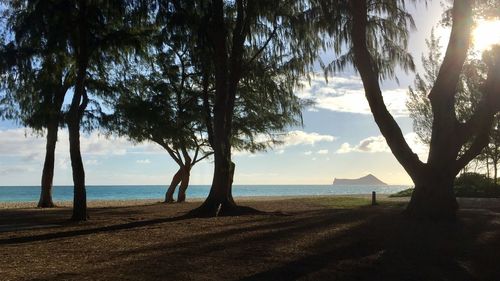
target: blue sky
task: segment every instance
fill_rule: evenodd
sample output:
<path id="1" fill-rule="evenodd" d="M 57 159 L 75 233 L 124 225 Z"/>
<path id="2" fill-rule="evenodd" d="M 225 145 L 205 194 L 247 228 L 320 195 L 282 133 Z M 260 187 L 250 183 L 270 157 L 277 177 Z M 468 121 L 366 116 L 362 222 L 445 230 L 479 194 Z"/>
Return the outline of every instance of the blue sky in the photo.
<path id="1" fill-rule="evenodd" d="M 304 128 L 292 128 L 290 134 L 285 137 L 285 144 L 268 151 L 255 154 L 236 152 L 234 158 L 236 165 L 235 184 L 330 184 L 334 177 L 347 178 L 362 177 L 370 172 L 389 184 L 411 184 L 410 179 L 389 151 L 369 111 L 364 97 L 360 80 L 354 72 L 348 72 L 336 77 L 330 77 L 328 85 L 321 74 L 313 78 L 310 84 L 305 81 L 303 89 L 297 89 L 297 95 L 314 99 L 318 104 L 304 112 Z M 86 171 L 87 184 L 93 185 L 106 184 L 168 184 L 177 167 L 173 160 L 158 145 L 151 143 L 133 144 L 122 138 L 107 139 L 96 132 L 82 137 L 82 149 Z M 36 136 L 10 122 L 4 121 L 0 123 L 0 185 L 39 185 L 44 155 L 44 139 Z M 408 116 L 404 105 L 408 86 L 412 84 L 414 73 L 406 74 L 398 72 L 399 84 L 389 80 L 384 83 L 384 97 L 389 108 L 396 117 L 409 143 L 424 160 L 426 148 L 417 141 L 412 129 L 412 121 Z M 437 24 L 442 11 L 439 1 L 431 1 L 426 8 L 424 4 L 409 8 L 415 18 L 418 30 L 412 33 L 409 50 L 414 56 L 418 70 L 421 70 L 420 57 L 425 51 L 425 39 L 429 36 L 431 28 Z M 63 130 L 60 134 L 56 155 L 55 185 L 72 185 L 71 170 L 68 152 L 67 132 Z M 204 161 L 193 168 L 191 184 L 210 184 L 212 176 L 212 162 Z"/>

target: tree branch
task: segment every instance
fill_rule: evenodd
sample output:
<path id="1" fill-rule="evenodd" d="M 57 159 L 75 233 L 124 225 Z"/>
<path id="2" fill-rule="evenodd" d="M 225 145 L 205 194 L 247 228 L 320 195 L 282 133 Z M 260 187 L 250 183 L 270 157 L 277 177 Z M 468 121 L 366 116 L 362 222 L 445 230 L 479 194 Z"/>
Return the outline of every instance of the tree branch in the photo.
<path id="1" fill-rule="evenodd" d="M 351 33 L 353 43 L 354 59 L 355 65 L 359 72 L 362 79 L 366 97 L 375 120 L 382 134 L 395 157 L 412 178 L 415 179 L 421 171 L 423 164 L 415 153 L 411 149 L 407 143 L 399 126 L 387 109 L 384 103 L 379 81 L 379 77 L 374 63 L 368 48 L 366 35 L 367 31 L 367 8 L 365 0 L 354 0 L 350 2 L 350 10 L 353 22 Z"/>

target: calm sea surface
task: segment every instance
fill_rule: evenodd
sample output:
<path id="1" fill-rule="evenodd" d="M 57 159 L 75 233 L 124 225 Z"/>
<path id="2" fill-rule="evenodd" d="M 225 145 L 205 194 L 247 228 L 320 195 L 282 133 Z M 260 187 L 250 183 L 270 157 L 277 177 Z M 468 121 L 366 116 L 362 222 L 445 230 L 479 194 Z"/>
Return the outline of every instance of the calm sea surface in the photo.
<path id="1" fill-rule="evenodd" d="M 380 194 L 391 194 L 408 188 L 410 186 L 349 186 L 317 185 L 236 185 L 232 187 L 234 197 L 245 196 L 286 196 L 309 195 L 338 195 L 361 194 L 368 194 L 374 191 Z M 138 186 L 127 185 L 125 186 L 87 186 L 87 194 L 88 200 L 116 200 L 139 199 L 163 199 L 166 190 L 166 186 L 158 185 Z M 40 190 L 40 186 L 0 186 L 0 202 L 14 202 L 37 201 L 39 197 Z M 73 200 L 73 190 L 72 186 L 55 186 L 53 192 L 54 200 L 58 201 Z M 208 194 L 210 186 L 206 185 L 191 185 L 187 191 L 187 198 L 205 198 Z"/>

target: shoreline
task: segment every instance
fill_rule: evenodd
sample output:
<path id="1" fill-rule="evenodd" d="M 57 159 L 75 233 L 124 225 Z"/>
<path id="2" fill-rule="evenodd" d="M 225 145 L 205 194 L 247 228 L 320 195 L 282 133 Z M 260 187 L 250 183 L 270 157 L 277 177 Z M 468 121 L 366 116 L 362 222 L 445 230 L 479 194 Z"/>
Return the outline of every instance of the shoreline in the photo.
<path id="1" fill-rule="evenodd" d="M 266 201 L 277 201 L 294 199 L 321 198 L 353 197 L 371 199 L 371 194 L 344 194 L 342 195 L 302 195 L 280 196 L 248 196 L 234 197 L 236 201 L 241 202 Z M 156 204 L 160 204 L 163 203 L 163 199 L 158 198 L 156 199 L 130 199 L 90 200 L 86 201 L 89 208 L 108 208 L 119 207 L 140 206 Z M 52 208 L 37 208 L 37 201 L 23 201 L 21 202 L 0 202 L 0 209 L 32 209 L 49 210 Z M 72 201 L 53 201 L 57 208 L 72 208 Z M 387 194 L 377 194 L 377 199 L 391 200 L 398 201 L 404 201 L 399 198 L 389 198 Z M 188 198 L 185 203 L 198 203 L 203 202 L 206 198 Z"/>
<path id="2" fill-rule="evenodd" d="M 358 198 L 365 198 L 371 201 L 371 194 L 345 194 L 337 195 L 301 195 L 279 196 L 246 196 L 234 197 L 237 203 L 254 202 L 264 202 L 279 201 L 299 199 L 310 199 L 333 198 L 345 197 Z M 163 203 L 163 199 L 157 198 L 155 199 L 125 199 L 95 200 L 88 200 L 87 203 L 88 208 L 112 208 L 142 206 L 154 205 Z M 458 203 L 462 209 L 493 208 L 500 208 L 500 198 L 457 198 Z M 22 202 L 0 202 L 0 210 L 17 209 L 46 210 L 50 210 L 55 208 L 37 208 L 37 201 L 24 201 Z M 390 194 L 377 194 L 377 201 L 408 202 L 411 197 L 389 197 Z M 68 208 L 72 208 L 72 201 L 54 201 L 56 206 L 55 209 Z M 188 198 L 185 203 L 202 203 L 206 198 Z M 174 202 L 172 205 L 178 204 Z"/>

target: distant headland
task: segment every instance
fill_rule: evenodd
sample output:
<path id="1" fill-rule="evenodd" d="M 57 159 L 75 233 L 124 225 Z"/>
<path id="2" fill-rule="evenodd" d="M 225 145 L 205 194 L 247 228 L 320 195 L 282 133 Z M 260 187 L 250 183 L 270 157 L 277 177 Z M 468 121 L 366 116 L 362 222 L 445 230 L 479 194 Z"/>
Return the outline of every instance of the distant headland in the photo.
<path id="1" fill-rule="evenodd" d="M 334 178 L 333 185 L 388 185 L 371 174 L 369 174 L 365 176 L 360 178 L 354 179 L 344 179 Z"/>

